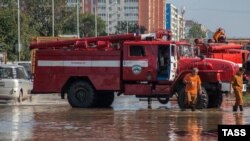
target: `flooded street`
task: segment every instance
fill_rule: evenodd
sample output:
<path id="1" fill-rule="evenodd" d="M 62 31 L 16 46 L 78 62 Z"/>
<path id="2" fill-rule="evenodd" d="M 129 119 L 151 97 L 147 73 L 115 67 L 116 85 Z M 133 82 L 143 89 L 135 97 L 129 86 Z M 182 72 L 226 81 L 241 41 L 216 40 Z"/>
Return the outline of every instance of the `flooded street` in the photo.
<path id="1" fill-rule="evenodd" d="M 250 124 L 250 116 L 249 107 L 245 107 L 244 112 L 232 113 L 232 107 L 233 101 L 226 99 L 220 109 L 215 109 L 197 110 L 193 112 L 191 110 L 181 111 L 174 100 L 166 105 L 162 105 L 155 101 L 152 104 L 152 109 L 147 109 L 147 102 L 143 101 L 131 96 L 121 96 L 116 98 L 111 108 L 101 109 L 89 108 L 91 109 L 71 108 L 66 100 L 61 100 L 58 95 L 37 95 L 32 102 L 25 102 L 21 105 L 11 104 L 0 104 L 0 140 L 39 140 L 43 141 L 58 140 L 75 140 L 98 141 L 166 141 L 191 140 L 196 141 L 205 140 L 210 141 L 217 140 L 217 124 Z"/>

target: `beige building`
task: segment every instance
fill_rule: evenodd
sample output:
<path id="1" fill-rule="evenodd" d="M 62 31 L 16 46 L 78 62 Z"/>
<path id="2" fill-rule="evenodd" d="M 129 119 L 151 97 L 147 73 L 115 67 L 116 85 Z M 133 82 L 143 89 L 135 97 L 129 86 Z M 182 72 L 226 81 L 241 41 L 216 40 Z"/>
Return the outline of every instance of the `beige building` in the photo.
<path id="1" fill-rule="evenodd" d="M 139 21 L 138 21 L 140 26 L 142 26 L 146 27 L 147 31 L 145 32 L 151 33 L 149 32 L 154 32 L 161 29 L 166 29 L 166 0 L 139 0 Z"/>

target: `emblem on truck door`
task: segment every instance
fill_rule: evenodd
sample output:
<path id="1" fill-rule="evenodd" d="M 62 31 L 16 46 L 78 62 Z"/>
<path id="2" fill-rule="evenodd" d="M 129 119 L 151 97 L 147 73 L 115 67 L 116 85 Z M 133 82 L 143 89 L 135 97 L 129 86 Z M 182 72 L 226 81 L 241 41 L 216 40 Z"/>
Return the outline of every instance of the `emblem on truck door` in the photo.
<path id="1" fill-rule="evenodd" d="M 136 75 L 140 74 L 141 73 L 142 67 L 139 65 L 133 65 L 132 68 L 132 72 Z"/>

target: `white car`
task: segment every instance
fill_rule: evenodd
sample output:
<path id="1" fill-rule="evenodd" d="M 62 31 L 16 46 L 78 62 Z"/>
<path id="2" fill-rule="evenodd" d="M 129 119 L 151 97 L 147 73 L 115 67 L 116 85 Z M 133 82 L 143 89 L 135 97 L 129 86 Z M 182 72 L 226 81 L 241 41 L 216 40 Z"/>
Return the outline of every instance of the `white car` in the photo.
<path id="1" fill-rule="evenodd" d="M 25 99 L 31 98 L 31 91 L 33 87 L 33 84 L 27 72 L 23 66 L 14 64 L 4 64 L 0 65 L 0 100 L 18 100 L 16 101 L 21 102 Z"/>

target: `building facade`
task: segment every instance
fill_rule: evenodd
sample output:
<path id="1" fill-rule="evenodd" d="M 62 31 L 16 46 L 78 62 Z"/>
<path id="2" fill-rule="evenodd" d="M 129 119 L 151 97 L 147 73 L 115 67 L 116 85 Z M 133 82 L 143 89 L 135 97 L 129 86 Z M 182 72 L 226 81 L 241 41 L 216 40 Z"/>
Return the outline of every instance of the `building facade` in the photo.
<path id="1" fill-rule="evenodd" d="M 167 3 L 166 6 L 166 29 L 171 31 L 172 33 L 172 39 L 175 40 L 179 40 L 178 35 L 178 23 L 179 25 L 178 18 L 179 20 L 178 13 L 178 9 L 173 5 L 169 3 Z"/>
<path id="2" fill-rule="evenodd" d="M 82 5 L 83 9 L 82 7 L 82 13 L 89 13 L 94 14 L 95 10 L 95 5 L 97 0 L 82 0 Z"/>
<path id="3" fill-rule="evenodd" d="M 186 37 L 185 34 L 186 36 L 185 29 L 185 20 L 183 16 L 184 15 L 178 15 L 178 36 L 179 40 L 186 39 Z"/>
<path id="4" fill-rule="evenodd" d="M 66 2 L 67 7 L 76 7 L 78 1 L 79 7 L 82 7 L 82 1 L 80 0 L 77 1 L 77 0 L 68 0 Z M 55 2 L 57 2 L 55 1 Z M 57 4 L 55 3 L 55 4 Z"/>
<path id="5" fill-rule="evenodd" d="M 118 24 L 120 22 L 125 22 L 128 24 L 126 25 L 133 24 L 137 24 L 138 22 L 138 0 L 83 0 L 83 13 L 87 13 L 86 12 L 90 13 L 95 14 L 95 5 L 97 8 L 97 12 L 98 16 L 102 18 L 106 23 L 106 32 L 109 34 L 113 34 L 116 32 L 115 28 Z"/>
<path id="6" fill-rule="evenodd" d="M 178 41 L 182 39 L 185 39 L 185 20 L 183 15 L 184 15 L 184 12 L 180 12 L 183 14 L 181 14 L 180 15 L 178 10 L 173 4 L 167 3 L 166 6 L 166 29 L 172 31 L 172 35 L 173 35 L 172 39 Z"/>
<path id="7" fill-rule="evenodd" d="M 143 26 L 147 29 L 146 33 L 154 32 L 162 29 L 166 29 L 166 11 L 165 13 L 166 7 L 166 0 L 82 0 L 83 12 L 84 13 L 88 12 L 94 14 L 95 12 L 95 7 L 97 7 L 97 13 L 106 23 L 106 31 L 108 34 L 112 34 L 116 32 L 115 29 L 119 22 L 125 22 L 128 24 L 126 25 L 134 24 L 138 24 L 139 26 Z"/>
<path id="8" fill-rule="evenodd" d="M 157 31 L 158 30 L 166 29 L 166 18 L 165 14 L 166 16 L 165 8 L 166 10 L 165 4 L 166 6 L 166 0 L 139 0 L 139 22 L 138 20 L 140 26 L 142 26 L 146 27 L 148 33 Z"/>

